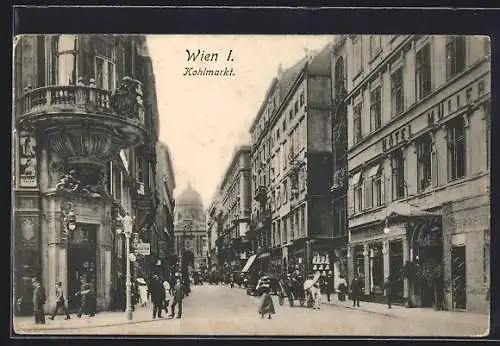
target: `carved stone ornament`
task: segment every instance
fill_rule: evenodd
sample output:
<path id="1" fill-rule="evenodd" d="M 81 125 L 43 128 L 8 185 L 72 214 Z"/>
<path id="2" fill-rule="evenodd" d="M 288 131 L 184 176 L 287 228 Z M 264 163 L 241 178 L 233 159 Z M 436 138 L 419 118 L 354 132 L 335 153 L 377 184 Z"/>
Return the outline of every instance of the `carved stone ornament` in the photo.
<path id="1" fill-rule="evenodd" d="M 143 106 L 143 99 L 142 90 L 139 82 L 135 81 L 130 77 L 127 76 L 123 78 L 119 87 L 111 97 L 111 106 L 116 113 L 123 116 L 133 116 L 138 117 L 138 108 Z"/>
<path id="2" fill-rule="evenodd" d="M 29 241 L 30 240 L 35 236 L 35 232 L 34 223 L 32 218 L 24 218 L 21 225 L 21 233 L 24 239 Z"/>
<path id="3" fill-rule="evenodd" d="M 62 176 L 59 181 L 56 185 L 56 190 L 62 190 L 68 192 L 75 192 L 79 187 L 80 183 L 79 179 L 78 181 L 75 177 L 74 178 L 75 172 L 74 170 L 70 170 L 70 172 Z"/>

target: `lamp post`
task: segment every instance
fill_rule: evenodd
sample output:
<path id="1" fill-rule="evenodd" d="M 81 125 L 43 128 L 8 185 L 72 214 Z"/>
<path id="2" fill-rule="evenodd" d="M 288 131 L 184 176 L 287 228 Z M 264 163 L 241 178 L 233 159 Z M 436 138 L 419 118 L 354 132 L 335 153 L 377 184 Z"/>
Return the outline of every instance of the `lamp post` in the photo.
<path id="1" fill-rule="evenodd" d="M 132 234 L 133 224 L 134 220 L 130 216 L 128 212 L 125 217 L 122 218 L 123 230 L 126 240 L 126 267 L 126 316 L 127 320 L 133 320 L 133 315 L 131 297 L 131 279 L 130 256 L 130 238 Z M 117 228 L 117 233 L 121 234 L 122 230 Z"/>

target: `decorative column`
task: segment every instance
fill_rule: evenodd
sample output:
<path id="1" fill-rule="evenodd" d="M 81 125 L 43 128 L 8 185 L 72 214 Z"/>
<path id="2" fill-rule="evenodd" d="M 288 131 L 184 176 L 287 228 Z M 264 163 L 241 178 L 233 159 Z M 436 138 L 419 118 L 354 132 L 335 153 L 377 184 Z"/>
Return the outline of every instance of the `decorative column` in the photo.
<path id="1" fill-rule="evenodd" d="M 390 274 L 390 260 L 389 249 L 390 245 L 388 240 L 384 240 L 383 243 L 383 247 L 382 251 L 383 257 L 383 265 L 384 277 L 384 281 Z"/>
<path id="2" fill-rule="evenodd" d="M 348 266 L 347 276 L 346 280 L 348 281 L 348 285 L 350 285 L 351 282 L 353 277 L 354 270 L 354 266 L 352 252 L 352 248 L 353 247 L 349 246 L 347 248 L 347 268 Z"/>
<path id="3" fill-rule="evenodd" d="M 364 274 L 365 288 L 365 295 L 369 295 L 370 293 L 370 257 L 369 246 L 368 244 L 364 244 L 363 257 L 364 255 L 364 270 L 365 276 Z"/>
<path id="4" fill-rule="evenodd" d="M 403 267 L 407 261 L 409 260 L 409 251 L 408 240 L 405 235 L 405 237 L 403 239 Z M 409 297 L 409 285 L 408 278 L 404 278 L 404 286 L 403 297 L 406 299 L 410 298 Z"/>

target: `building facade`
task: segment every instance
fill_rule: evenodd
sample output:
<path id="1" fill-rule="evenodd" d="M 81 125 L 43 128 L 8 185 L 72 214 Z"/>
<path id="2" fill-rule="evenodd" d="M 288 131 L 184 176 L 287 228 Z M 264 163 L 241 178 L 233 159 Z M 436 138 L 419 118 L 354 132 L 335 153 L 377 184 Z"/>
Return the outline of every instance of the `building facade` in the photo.
<path id="1" fill-rule="evenodd" d="M 136 148 L 155 143 L 158 123 L 153 73 L 144 36 L 98 35 L 30 35 L 17 38 L 15 43 L 13 157 L 13 192 L 15 202 L 13 224 L 14 270 L 14 295 L 17 313 L 30 312 L 32 291 L 31 277 L 39 277 L 47 290 L 47 307 L 52 306 L 55 298 L 54 282 L 61 281 L 71 310 L 78 304 L 73 294 L 80 288 L 80 278 L 85 277 L 94 284 L 98 309 L 104 310 L 120 304 L 117 300 L 126 285 L 120 283 L 124 276 L 124 240 L 115 232 L 120 226 L 119 217 L 128 212 L 137 219 L 135 233 L 143 228 L 142 216 L 137 209 L 137 200 L 143 189 L 151 189 L 149 171 L 138 169 L 143 158 Z M 146 160 L 142 167 L 147 164 L 151 167 L 151 160 Z M 68 228 L 70 222 L 76 225 L 75 229 Z"/>
<path id="2" fill-rule="evenodd" d="M 394 282 L 394 290 L 401 300 L 415 306 L 431 306 L 435 304 L 433 281 L 443 279 L 447 308 L 488 311 L 487 295 L 490 279 L 490 236 L 489 215 L 490 201 L 490 80 L 489 39 L 480 36 L 350 35 L 345 43 L 348 64 L 347 83 L 349 190 L 348 194 L 349 242 L 349 275 L 358 274 L 364 281 L 364 294 L 372 297 L 382 294 L 383 281 L 390 274 Z"/>
<path id="3" fill-rule="evenodd" d="M 332 152 L 332 182 L 330 190 L 331 194 L 331 211 L 333 247 L 331 273 L 327 273 L 333 277 L 334 288 L 338 288 L 340 277 L 347 279 L 348 260 L 347 259 L 347 197 L 348 181 L 347 150 L 347 104 L 345 99 L 347 87 L 347 60 L 345 48 L 346 35 L 338 35 L 333 42 L 332 57 L 332 80 Z"/>
<path id="4" fill-rule="evenodd" d="M 156 212 L 156 224 L 153 240 L 151 247 L 157 255 L 153 260 L 157 270 L 163 277 L 170 277 L 172 271 L 172 267 L 175 263 L 174 232 L 174 215 L 175 201 L 173 194 L 176 185 L 171 158 L 171 154 L 167 145 L 161 142 L 157 142 L 156 147 L 156 184 L 158 193 L 159 201 Z"/>
<path id="5" fill-rule="evenodd" d="M 281 273 L 293 270 L 299 270 L 309 272 L 313 270 L 312 260 L 319 258 L 323 261 L 330 261 L 332 254 L 332 229 L 329 216 L 330 206 L 331 157 L 332 145 L 331 109 L 332 105 L 331 86 L 331 46 L 329 45 L 319 53 L 309 54 L 293 66 L 285 70 L 280 69 L 277 76 L 271 83 L 264 100 L 250 129 L 251 140 L 252 188 L 252 225 L 249 237 L 253 242 L 260 270 Z"/>
<path id="6" fill-rule="evenodd" d="M 249 257 L 251 250 L 250 242 L 247 236 L 250 226 L 251 203 L 250 168 L 250 146 L 239 146 L 235 150 L 220 184 L 220 202 L 218 206 L 219 213 L 213 210 L 217 216 L 218 220 L 222 227 L 222 232 L 219 232 L 216 243 L 219 245 L 219 263 L 234 270 L 241 270 Z M 218 226 L 214 224 L 214 229 Z"/>
<path id="7" fill-rule="evenodd" d="M 188 187 L 182 191 L 176 199 L 174 225 L 174 245 L 178 263 L 184 273 L 189 267 L 193 270 L 198 271 L 204 270 L 207 265 L 208 241 L 206 229 L 206 217 L 204 212 L 202 200 L 198 192 L 192 188 L 188 183 Z"/>
<path id="8" fill-rule="evenodd" d="M 220 266 L 219 257 L 219 250 L 217 246 L 219 242 L 217 241 L 220 233 L 219 229 L 220 220 L 219 213 L 220 209 L 219 204 L 220 199 L 219 188 L 217 188 L 210 205 L 207 211 L 207 231 L 208 251 L 207 266 L 210 271 L 216 270 Z"/>

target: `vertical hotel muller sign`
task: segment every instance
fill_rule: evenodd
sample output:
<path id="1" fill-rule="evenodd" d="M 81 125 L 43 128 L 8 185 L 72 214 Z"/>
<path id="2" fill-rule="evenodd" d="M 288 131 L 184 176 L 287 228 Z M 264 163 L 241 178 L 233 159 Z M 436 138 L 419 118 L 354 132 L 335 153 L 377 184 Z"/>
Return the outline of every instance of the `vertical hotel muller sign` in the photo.
<path id="1" fill-rule="evenodd" d="M 37 187 L 37 170 L 36 147 L 36 140 L 34 136 L 27 132 L 20 132 L 19 143 L 19 183 L 20 187 Z"/>

